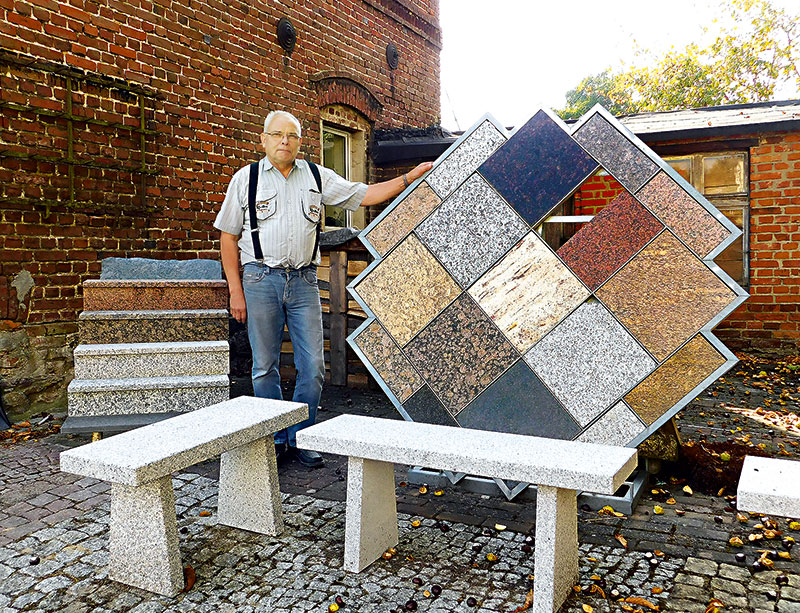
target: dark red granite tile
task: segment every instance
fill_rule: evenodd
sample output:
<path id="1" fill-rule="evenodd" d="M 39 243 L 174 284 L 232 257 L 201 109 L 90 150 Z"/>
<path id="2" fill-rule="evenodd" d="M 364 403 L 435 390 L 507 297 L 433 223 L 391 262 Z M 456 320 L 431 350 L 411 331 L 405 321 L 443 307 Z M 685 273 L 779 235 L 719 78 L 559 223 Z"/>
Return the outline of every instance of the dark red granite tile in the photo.
<path id="1" fill-rule="evenodd" d="M 612 275 L 660 231 L 664 226 L 628 192 L 623 192 L 556 252 L 578 277 L 592 290 L 596 289 Z"/>

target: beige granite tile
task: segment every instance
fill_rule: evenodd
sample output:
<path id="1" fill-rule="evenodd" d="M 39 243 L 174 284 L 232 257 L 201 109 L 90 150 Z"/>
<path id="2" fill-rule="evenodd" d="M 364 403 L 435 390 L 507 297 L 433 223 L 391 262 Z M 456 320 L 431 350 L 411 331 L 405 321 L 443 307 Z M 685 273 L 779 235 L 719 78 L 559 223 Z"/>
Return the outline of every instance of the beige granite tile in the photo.
<path id="1" fill-rule="evenodd" d="M 442 201 L 424 180 L 410 193 L 375 226 L 366 236 L 369 241 L 381 255 L 385 255 L 391 248 L 404 238 Z"/>
<path id="2" fill-rule="evenodd" d="M 649 425 L 655 422 L 684 396 L 727 361 L 702 335 L 697 335 L 630 392 L 625 396 L 625 400 L 636 413 Z"/>
<path id="3" fill-rule="evenodd" d="M 519 352 L 524 353 L 571 311 L 589 297 L 590 293 L 571 271 L 553 254 L 536 233 L 531 232 L 512 248 L 506 256 L 478 280 L 468 291 Z"/>
<path id="4" fill-rule="evenodd" d="M 397 397 L 401 403 L 405 402 L 412 394 L 422 387 L 424 382 L 389 334 L 383 329 L 377 321 L 374 321 L 355 338 L 355 342 L 383 380 Z"/>
<path id="5" fill-rule="evenodd" d="M 400 346 L 405 345 L 411 338 L 459 295 L 461 290 L 455 281 L 412 233 L 384 258 L 355 288 L 357 292 Z"/>
<path id="6" fill-rule="evenodd" d="M 661 362 L 679 346 L 694 335 L 735 298 L 735 294 L 704 264 L 666 230 L 647 246 L 595 293 L 638 340 Z"/>

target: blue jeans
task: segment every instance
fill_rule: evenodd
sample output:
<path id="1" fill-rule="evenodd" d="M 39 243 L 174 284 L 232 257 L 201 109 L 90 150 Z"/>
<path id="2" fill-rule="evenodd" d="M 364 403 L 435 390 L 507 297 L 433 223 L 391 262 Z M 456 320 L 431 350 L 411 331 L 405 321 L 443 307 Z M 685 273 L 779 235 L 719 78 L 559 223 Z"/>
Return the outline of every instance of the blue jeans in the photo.
<path id="1" fill-rule="evenodd" d="M 279 367 L 284 325 L 288 326 L 293 348 L 295 368 L 297 372 L 293 401 L 305 403 L 309 406 L 309 419 L 274 434 L 275 444 L 287 443 L 296 446 L 296 431 L 315 423 L 324 377 L 323 335 L 320 299 L 315 267 L 310 266 L 297 270 L 288 270 L 267 267 L 257 263 L 247 263 L 244 268 L 243 285 L 246 303 L 248 335 L 253 355 L 252 379 L 255 396 L 281 400 L 282 396 Z"/>

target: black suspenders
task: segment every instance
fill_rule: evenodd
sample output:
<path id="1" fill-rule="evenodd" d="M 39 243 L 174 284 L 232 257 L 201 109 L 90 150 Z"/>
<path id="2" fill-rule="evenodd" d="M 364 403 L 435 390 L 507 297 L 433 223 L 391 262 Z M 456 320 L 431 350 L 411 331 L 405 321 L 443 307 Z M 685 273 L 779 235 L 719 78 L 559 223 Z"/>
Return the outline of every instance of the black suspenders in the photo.
<path id="1" fill-rule="evenodd" d="M 248 204 L 250 223 L 250 230 L 254 253 L 254 256 L 258 261 L 263 263 L 263 252 L 261 247 L 255 206 L 259 167 L 259 162 L 253 162 L 249 167 Z M 310 161 L 307 161 L 308 166 L 314 178 L 320 194 L 322 193 L 322 182 L 320 173 L 317 165 Z M 320 219 L 317 224 L 315 242 L 310 263 L 312 264 L 316 258 L 318 249 L 321 229 L 322 215 L 322 211 L 320 211 Z"/>

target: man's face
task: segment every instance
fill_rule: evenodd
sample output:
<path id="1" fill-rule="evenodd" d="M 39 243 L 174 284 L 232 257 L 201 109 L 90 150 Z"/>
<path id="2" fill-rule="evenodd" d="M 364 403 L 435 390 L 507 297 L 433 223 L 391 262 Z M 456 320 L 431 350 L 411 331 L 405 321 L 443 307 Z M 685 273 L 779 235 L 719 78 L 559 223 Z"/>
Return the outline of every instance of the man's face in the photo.
<path id="1" fill-rule="evenodd" d="M 279 167 L 289 165 L 292 163 L 298 154 L 300 148 L 301 140 L 297 135 L 297 128 L 288 118 L 278 115 L 272 119 L 268 127 L 267 132 L 261 134 L 261 141 L 268 159 L 274 166 Z"/>

